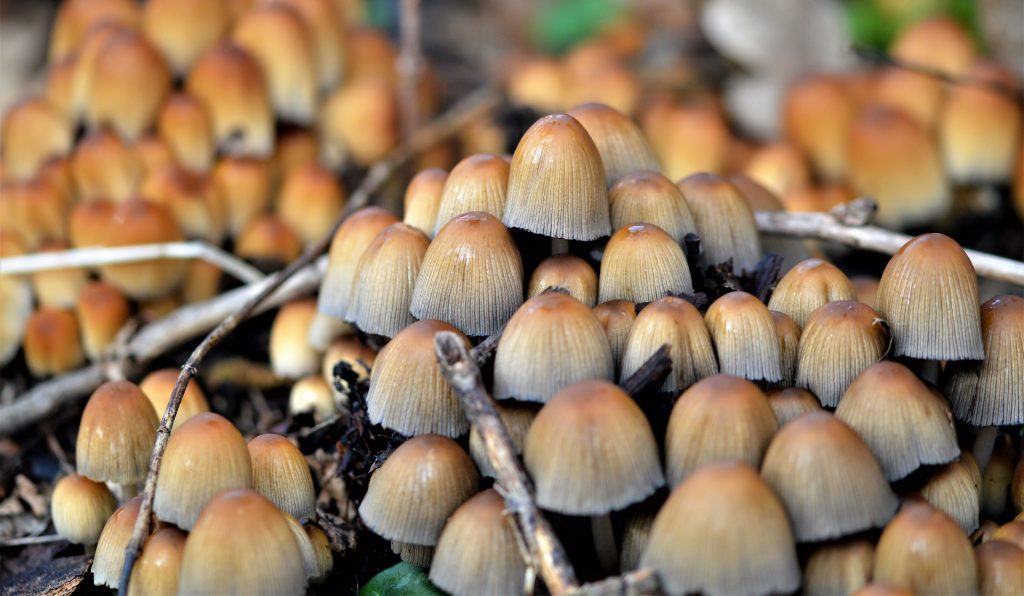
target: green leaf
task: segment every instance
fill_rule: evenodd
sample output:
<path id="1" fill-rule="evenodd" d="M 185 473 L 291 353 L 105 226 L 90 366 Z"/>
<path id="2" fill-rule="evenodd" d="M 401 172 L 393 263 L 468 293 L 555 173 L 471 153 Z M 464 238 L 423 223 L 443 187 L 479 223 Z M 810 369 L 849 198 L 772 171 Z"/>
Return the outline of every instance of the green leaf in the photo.
<path id="1" fill-rule="evenodd" d="M 360 596 L 443 596 L 444 592 L 440 591 L 430 582 L 426 570 L 406 562 L 401 562 L 375 575 L 359 592 Z"/>
<path id="2" fill-rule="evenodd" d="M 606 25 L 614 21 L 622 11 L 622 0 L 551 0 L 540 4 L 532 22 L 532 35 L 536 44 L 543 50 L 551 52 L 560 52 L 593 35 Z"/>

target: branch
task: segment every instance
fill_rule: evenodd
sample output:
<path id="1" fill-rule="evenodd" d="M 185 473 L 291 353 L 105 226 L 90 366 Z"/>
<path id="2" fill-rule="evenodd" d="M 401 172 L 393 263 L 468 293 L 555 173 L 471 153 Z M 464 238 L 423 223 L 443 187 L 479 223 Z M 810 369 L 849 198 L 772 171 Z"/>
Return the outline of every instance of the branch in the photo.
<path id="1" fill-rule="evenodd" d="M 862 198 L 839 206 L 827 213 L 755 212 L 758 230 L 769 234 L 834 241 L 852 247 L 893 255 L 913 237 L 873 226 L 864 225 L 875 207 L 874 201 Z M 1024 286 L 1024 263 L 1015 260 L 967 249 L 966 253 L 972 262 L 979 276 Z"/>
<path id="2" fill-rule="evenodd" d="M 266 283 L 236 311 L 232 313 L 213 329 L 195 349 L 183 366 L 169 399 L 158 430 L 138 516 L 128 546 L 119 585 L 119 594 L 127 595 L 128 581 L 145 539 L 149 534 L 155 488 L 161 462 L 185 388 L 205 356 L 290 277 L 308 265 L 329 246 L 336 231 L 350 213 L 366 204 L 371 196 L 388 180 L 392 173 L 414 155 L 434 145 L 497 104 L 499 97 L 491 88 L 485 88 L 470 95 L 456 104 L 429 125 L 417 131 L 407 142 L 371 168 L 349 200 L 344 211 L 322 237 L 307 249 L 299 258 L 266 279 Z"/>
<path id="3" fill-rule="evenodd" d="M 400 32 L 400 53 L 398 58 L 399 94 L 403 138 L 407 138 L 418 128 L 420 115 L 418 95 L 422 57 L 421 52 L 421 27 L 420 0 L 400 0 L 399 28 Z"/>
<path id="4" fill-rule="evenodd" d="M 569 594 L 576 596 L 617 596 L 657 594 L 663 594 L 656 574 L 652 569 L 644 568 L 619 576 L 610 577 L 600 581 L 585 584 L 576 589 L 570 590 Z"/>
<path id="5" fill-rule="evenodd" d="M 628 394 L 634 398 L 650 388 L 660 387 L 671 370 L 672 363 L 668 344 L 664 344 L 653 354 L 631 375 L 620 383 L 620 387 Z"/>
<path id="6" fill-rule="evenodd" d="M 258 269 L 226 251 L 202 241 L 190 241 L 115 247 L 82 248 L 56 252 L 48 252 L 0 259 L 0 275 L 16 275 L 48 270 L 76 267 L 96 267 L 115 264 L 164 259 L 200 259 L 218 267 L 223 271 L 246 283 L 253 283 L 265 277 Z"/>
<path id="7" fill-rule="evenodd" d="M 518 462 L 514 446 L 497 413 L 492 399 L 483 386 L 479 369 L 456 334 L 449 332 L 438 332 L 434 340 L 440 367 L 449 384 L 455 389 L 467 417 L 483 438 L 489 461 L 495 474 L 507 507 L 515 516 L 525 543 L 533 559 L 539 563 L 540 572 L 549 590 L 555 595 L 578 587 L 575 573 L 559 540 L 532 498 L 533 489 L 530 480 Z"/>

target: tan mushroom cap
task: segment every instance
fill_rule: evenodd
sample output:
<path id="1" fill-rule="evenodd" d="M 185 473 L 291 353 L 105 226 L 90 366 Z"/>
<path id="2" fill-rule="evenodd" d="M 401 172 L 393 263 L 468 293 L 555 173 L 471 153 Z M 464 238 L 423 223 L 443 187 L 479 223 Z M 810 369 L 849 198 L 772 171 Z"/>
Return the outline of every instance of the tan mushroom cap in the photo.
<path id="1" fill-rule="evenodd" d="M 666 297 L 649 304 L 643 308 L 629 327 L 620 362 L 620 378 L 625 379 L 635 372 L 664 344 L 668 344 L 673 369 L 660 388 L 662 392 L 677 394 L 701 379 L 719 373 L 710 333 L 699 311 L 690 303 L 680 298 Z"/>
<path id="2" fill-rule="evenodd" d="M 1024 593 L 1024 550 L 1015 544 L 999 539 L 987 541 L 974 547 L 978 565 L 979 585 L 979 593 L 983 595 L 1008 595 Z"/>
<path id="3" fill-rule="evenodd" d="M 79 472 L 97 481 L 104 481 L 127 485 L 138 483 L 146 478 L 159 420 L 152 406 L 138 386 L 126 381 L 114 381 L 100 386 L 90 397 L 83 412 L 76 442 L 76 463 Z"/>
<path id="4" fill-rule="evenodd" d="M 801 577 L 793 535 L 781 502 L 753 468 L 739 463 L 709 465 L 700 469 L 675 489 L 655 519 L 642 563 L 658 572 L 666 591 L 673 594 L 699 592 L 711 594 L 769 593 L 794 591 L 800 586 Z"/>
<path id="5" fill-rule="evenodd" d="M 784 388 L 780 389 L 773 389 L 767 392 L 768 401 L 775 414 L 780 427 L 803 414 L 822 409 L 821 404 L 815 396 L 807 390 L 798 388 Z"/>
<path id="6" fill-rule="evenodd" d="M 965 453 L 961 460 L 944 465 L 933 474 L 921 490 L 921 495 L 929 504 L 950 516 L 968 536 L 979 527 L 980 497 L 980 483 L 975 475 L 977 466 L 972 457 Z"/>
<path id="7" fill-rule="evenodd" d="M 166 368 L 150 372 L 139 384 L 139 387 L 149 400 L 158 418 L 162 418 L 168 402 L 181 370 L 174 368 Z M 193 377 L 187 384 L 176 415 L 173 428 L 177 428 L 181 424 L 199 413 L 208 412 L 210 408 L 204 393 Z"/>
<path id="8" fill-rule="evenodd" d="M 712 303 L 705 314 L 705 321 L 713 339 L 721 372 L 752 380 L 775 382 L 782 380 L 781 357 L 781 348 L 774 321 L 767 307 L 755 297 L 743 291 L 734 291 L 723 295 Z"/>
<path id="9" fill-rule="evenodd" d="M 626 300 L 615 300 L 601 303 L 593 308 L 593 312 L 604 327 L 609 340 L 616 368 L 620 365 L 628 334 L 636 316 L 635 304 Z"/>
<path id="10" fill-rule="evenodd" d="M 527 286 L 527 299 L 537 296 L 549 288 L 561 288 L 568 291 L 569 295 L 590 307 L 594 307 L 597 303 L 598 289 L 598 275 L 587 261 L 577 256 L 561 254 L 549 257 L 543 261 L 535 268 Z"/>
<path id="11" fill-rule="evenodd" d="M 655 438 L 644 414 L 631 398 L 616 386 L 606 381 L 588 380 L 570 385 L 556 394 L 539 412 L 527 433 L 523 455 L 526 467 L 535 481 L 537 504 L 543 508 L 572 515 L 601 515 L 643 500 L 664 484 Z"/>
<path id="12" fill-rule="evenodd" d="M 179 575 L 187 534 L 173 527 L 161 527 L 145 540 L 141 553 L 134 566 L 128 587 L 128 596 L 142 596 L 148 594 L 169 594 L 178 592 Z"/>
<path id="13" fill-rule="evenodd" d="M 678 243 L 682 243 L 687 234 L 697 232 L 696 224 L 681 190 L 673 182 L 657 171 L 649 170 L 631 171 L 618 179 L 609 190 L 609 199 L 612 228 L 616 229 L 635 223 L 649 223 L 657 226 L 666 232 Z"/>
<path id="14" fill-rule="evenodd" d="M 51 517 L 57 534 L 72 543 L 91 545 L 98 541 L 103 527 L 116 508 L 116 500 L 103 482 L 95 482 L 80 474 L 70 474 L 56 483 L 51 500 Z"/>
<path id="15" fill-rule="evenodd" d="M 132 534 L 136 519 L 141 505 L 142 495 L 128 501 L 119 508 L 108 518 L 98 539 L 91 569 L 95 586 L 107 586 L 115 589 L 119 586 L 120 578 L 125 558 L 125 551 Z"/>
<path id="16" fill-rule="evenodd" d="M 262 434 L 250 440 L 247 445 L 252 465 L 252 485 L 254 490 L 277 506 L 280 510 L 296 518 L 315 517 L 316 511 L 316 497 L 312 476 L 304 457 L 297 447 L 284 436 L 273 434 Z"/>
<path id="17" fill-rule="evenodd" d="M 780 496 L 792 521 L 797 540 L 803 542 L 825 540 L 884 525 L 895 512 L 899 502 L 887 482 L 880 466 L 865 443 L 849 426 L 827 412 L 818 411 L 802 415 L 781 428 L 770 443 L 764 457 L 761 472 L 765 480 Z"/>
<path id="18" fill-rule="evenodd" d="M 487 154 L 476 154 L 464 158 L 453 168 L 445 181 L 437 210 L 434 226 L 425 233 L 431 236 L 436 236 L 446 224 L 463 213 L 477 211 L 491 214 L 500 220 L 503 215 L 505 207 L 509 173 L 509 163 L 500 156 Z"/>
<path id="19" fill-rule="evenodd" d="M 759 238 L 752 210 L 738 189 L 725 179 L 715 174 L 696 172 L 677 182 L 694 217 L 701 240 L 704 266 L 711 266 L 731 260 L 735 271 L 753 271 L 761 256 Z"/>
<path id="20" fill-rule="evenodd" d="M 414 315 L 410 313 L 410 307 L 413 303 L 415 286 L 430 243 L 429 239 L 417 229 L 400 222 L 392 224 L 380 232 L 365 250 L 360 258 L 352 279 L 345 320 L 352 322 L 365 332 L 394 337 L 404 328 L 415 321 Z"/>
<path id="21" fill-rule="evenodd" d="M 318 307 L 320 311 L 342 319 L 347 314 L 350 290 L 355 281 L 356 269 L 362 255 L 380 232 L 398 220 L 393 214 L 379 207 L 365 207 L 354 212 L 346 218 L 333 237 L 329 251 L 329 263 L 319 294 Z"/>
<path id="22" fill-rule="evenodd" d="M 607 185 L 611 186 L 625 175 L 638 170 L 659 170 L 659 165 L 652 149 L 639 126 L 626 115 L 612 107 L 601 103 L 586 103 L 573 108 L 567 114 L 576 119 L 587 132 L 596 146 L 605 170 Z"/>
<path id="23" fill-rule="evenodd" d="M 606 245 L 600 268 L 599 293 L 598 299 L 602 302 L 613 300 L 628 300 L 634 302 L 650 302 L 669 294 L 693 293 L 693 285 L 685 254 L 677 242 L 663 230 L 652 224 L 642 223 L 632 223 L 617 230 Z"/>
<path id="24" fill-rule="evenodd" d="M 829 302 L 845 300 L 856 300 L 856 292 L 853 285 L 843 272 L 829 262 L 814 257 L 796 264 L 777 284 L 768 303 L 768 308 L 789 315 L 801 328 L 805 327 L 810 316 L 816 309 Z"/>
<path id="25" fill-rule="evenodd" d="M 824 596 L 841 593 L 848 594 L 865 587 L 871 580 L 874 561 L 874 545 L 867 540 L 857 539 L 850 541 L 827 543 L 818 548 L 810 555 L 805 566 L 803 591 L 810 596 Z"/>
<path id="26" fill-rule="evenodd" d="M 978 588 L 977 566 L 970 542 L 957 524 L 944 513 L 924 503 L 912 502 L 904 505 L 882 533 L 875 551 L 874 579 L 921 594 L 961 594 L 974 593 Z"/>

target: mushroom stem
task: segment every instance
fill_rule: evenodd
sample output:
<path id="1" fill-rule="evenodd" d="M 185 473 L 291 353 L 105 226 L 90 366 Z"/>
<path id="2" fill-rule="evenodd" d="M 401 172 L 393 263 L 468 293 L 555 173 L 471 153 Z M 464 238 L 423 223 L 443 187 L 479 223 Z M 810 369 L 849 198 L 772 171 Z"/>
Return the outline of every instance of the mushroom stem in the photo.
<path id="1" fill-rule="evenodd" d="M 618 573 L 619 556 L 613 528 L 609 514 L 591 516 L 591 529 L 598 558 L 606 574 L 612 575 Z"/>
<path id="2" fill-rule="evenodd" d="M 998 435 L 999 428 L 996 426 L 987 426 L 979 429 L 974 442 L 972 451 L 979 468 L 983 474 L 991 458 Z"/>
<path id="3" fill-rule="evenodd" d="M 569 241 L 565 239 L 559 238 L 551 238 L 551 255 L 569 254 Z"/>

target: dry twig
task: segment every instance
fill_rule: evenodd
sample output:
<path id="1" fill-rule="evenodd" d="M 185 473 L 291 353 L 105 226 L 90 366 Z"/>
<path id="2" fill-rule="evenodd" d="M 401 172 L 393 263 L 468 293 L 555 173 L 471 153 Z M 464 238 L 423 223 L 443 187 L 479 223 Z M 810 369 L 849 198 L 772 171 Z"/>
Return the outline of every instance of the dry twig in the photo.
<path id="1" fill-rule="evenodd" d="M 206 354 L 233 330 L 290 277 L 307 266 L 328 247 L 335 233 L 348 214 L 366 204 L 371 196 L 388 180 L 393 172 L 413 156 L 427 149 L 497 104 L 498 96 L 491 88 L 484 88 L 459 102 L 430 124 L 419 130 L 402 146 L 370 169 L 360 185 L 350 198 L 345 210 L 321 239 L 312 245 L 296 260 L 267 278 L 265 285 L 238 310 L 232 313 L 213 329 L 195 349 L 183 366 L 172 392 L 158 430 L 139 513 L 126 552 L 126 557 L 119 584 L 119 594 L 127 594 L 128 580 L 143 543 L 150 530 L 154 494 L 161 461 L 185 388 Z"/>
<path id="2" fill-rule="evenodd" d="M 457 336 L 450 332 L 439 332 L 435 337 L 435 345 L 441 370 L 458 395 L 466 416 L 483 438 L 488 457 L 507 507 L 514 515 L 531 556 L 539 565 L 540 573 L 551 593 L 557 594 L 576 588 L 579 584 L 563 548 L 548 522 L 534 502 L 532 496 L 532 485 L 528 477 L 516 460 L 516 451 L 507 432 L 498 416 L 491 397 L 484 388 L 479 369 Z"/>
<path id="3" fill-rule="evenodd" d="M 421 76 L 422 55 L 421 50 L 421 11 L 420 0 L 400 0 L 400 16 L 399 20 L 400 38 L 400 52 L 397 66 L 400 79 L 399 94 L 403 138 L 408 139 L 419 126 L 420 114 L 418 98 L 418 92 Z"/>
<path id="4" fill-rule="evenodd" d="M 163 259 L 199 259 L 214 265 L 243 282 L 254 283 L 265 277 L 258 269 L 220 248 L 201 241 L 191 241 L 112 247 L 82 248 L 56 252 L 47 252 L 0 259 L 0 275 L 18 275 L 47 270 L 100 266 Z"/>
<path id="5" fill-rule="evenodd" d="M 913 237 L 866 224 L 876 208 L 874 201 L 862 198 L 839 206 L 827 213 L 756 212 L 755 217 L 760 231 L 770 234 L 831 241 L 853 247 L 893 255 Z M 966 253 L 972 262 L 979 276 L 1024 286 L 1024 263 L 1010 259 L 967 249 Z"/>

